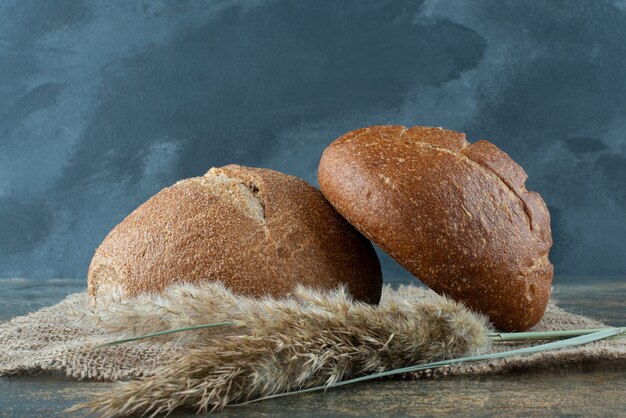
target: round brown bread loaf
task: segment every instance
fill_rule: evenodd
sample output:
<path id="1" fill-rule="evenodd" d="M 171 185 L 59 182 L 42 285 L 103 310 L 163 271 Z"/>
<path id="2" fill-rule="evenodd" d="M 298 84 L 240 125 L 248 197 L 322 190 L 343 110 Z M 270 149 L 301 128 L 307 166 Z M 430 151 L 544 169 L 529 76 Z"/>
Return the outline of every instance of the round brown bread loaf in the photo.
<path id="1" fill-rule="evenodd" d="M 482 140 L 472 144 L 467 142 L 464 134 L 440 128 L 391 126 L 377 126 L 349 132 L 333 142 L 324 152 L 319 167 L 319 181 L 323 194 L 348 221 L 436 292 L 447 295 L 488 316 L 498 329 L 510 331 L 526 330 L 538 322 L 542 316 L 549 299 L 553 270 L 547 255 L 552 244 L 549 211 L 539 194 L 527 191 L 524 185 L 527 175 L 508 155 L 489 142 Z"/>
<path id="2" fill-rule="evenodd" d="M 132 296 L 145 292 L 159 292 L 169 285 L 181 282 L 196 283 L 207 280 L 220 280 L 230 289 L 239 294 L 260 297 L 266 295 L 277 297 L 287 296 L 298 283 L 315 288 L 330 289 L 345 284 L 355 300 L 378 304 L 381 295 L 382 279 L 380 265 L 371 243 L 338 214 L 318 190 L 300 179 L 271 170 L 230 165 L 212 169 L 202 177 L 183 180 L 161 191 L 139 207 L 111 231 L 96 251 L 88 271 L 88 291 L 93 298 L 110 290 L 111 285 L 120 285 L 125 295 Z"/>

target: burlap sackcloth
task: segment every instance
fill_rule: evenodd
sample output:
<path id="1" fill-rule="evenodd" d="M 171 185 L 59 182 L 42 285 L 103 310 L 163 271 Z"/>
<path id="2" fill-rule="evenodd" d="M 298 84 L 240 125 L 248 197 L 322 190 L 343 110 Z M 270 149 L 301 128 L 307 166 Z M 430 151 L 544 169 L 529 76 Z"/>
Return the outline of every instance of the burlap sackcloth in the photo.
<path id="1" fill-rule="evenodd" d="M 62 372 L 73 378 L 106 381 L 112 381 L 151 376 L 159 366 L 185 352 L 185 346 L 173 341 L 159 341 L 147 340 L 96 350 L 88 349 L 128 334 L 121 332 L 117 334 L 94 327 L 92 322 L 85 319 L 94 314 L 87 293 L 75 293 L 58 304 L 21 317 L 17 317 L 0 325 L 0 376 L 23 375 L 44 372 Z M 555 367 L 573 363 L 626 358 L 626 338 L 617 338 L 588 344 L 583 346 L 502 359 L 468 363 L 444 368 L 420 376 L 457 375 L 483 375 L 537 367 Z M 533 330 L 537 331 L 603 328 L 607 325 L 590 318 L 570 313 L 558 307 L 551 301 L 542 320 Z M 417 301 L 434 297 L 428 289 L 410 285 L 395 289 L 385 285 L 381 306 L 397 297 L 411 298 Z M 539 344 L 535 343 L 495 344 L 489 349 L 493 352 Z"/>

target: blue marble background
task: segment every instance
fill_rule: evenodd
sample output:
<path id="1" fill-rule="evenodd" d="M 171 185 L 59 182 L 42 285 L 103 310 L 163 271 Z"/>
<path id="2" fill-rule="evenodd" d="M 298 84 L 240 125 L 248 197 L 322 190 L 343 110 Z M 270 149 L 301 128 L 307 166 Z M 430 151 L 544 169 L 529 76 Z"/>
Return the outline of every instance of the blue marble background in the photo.
<path id="1" fill-rule="evenodd" d="M 93 250 L 116 223 L 152 194 L 181 178 L 202 175 L 209 167 L 233 163 L 275 168 L 315 183 L 317 164 L 323 148 L 339 135 L 355 128 L 377 124 L 436 125 L 467 132 L 470 140 L 488 138 L 524 166 L 529 174 L 528 188 L 540 191 L 549 205 L 553 220 L 554 246 L 551 255 L 558 275 L 626 275 L 626 1 L 304 1 L 37 1 L 0 1 L 0 277 L 84 277 Z M 388 278 L 404 274 L 396 264 L 383 258 Z"/>

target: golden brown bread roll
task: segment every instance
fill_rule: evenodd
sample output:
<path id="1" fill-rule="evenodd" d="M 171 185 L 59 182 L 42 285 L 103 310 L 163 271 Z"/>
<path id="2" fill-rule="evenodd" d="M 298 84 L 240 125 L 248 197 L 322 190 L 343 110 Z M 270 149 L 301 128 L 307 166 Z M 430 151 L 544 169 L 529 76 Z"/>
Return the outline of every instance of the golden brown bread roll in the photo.
<path id="1" fill-rule="evenodd" d="M 489 142 L 482 140 L 470 145 L 464 134 L 440 128 L 389 126 L 375 126 L 350 132 L 336 140 L 325 150 L 320 163 L 318 176 L 321 189 L 325 196 L 348 221 L 436 292 L 445 294 L 488 316 L 498 329 L 510 331 L 525 331 L 540 320 L 549 299 L 553 270 L 547 256 L 552 243 L 548 209 L 539 194 L 527 191 L 524 185 L 527 175 L 508 155 Z"/>
<path id="2" fill-rule="evenodd" d="M 205 176 L 183 180 L 161 191 L 139 207 L 111 231 L 96 251 L 89 268 L 88 291 L 93 298 L 110 290 L 110 285 L 121 285 L 125 295 L 133 296 L 143 292 L 159 292 L 169 285 L 179 282 L 196 283 L 205 280 L 219 280 L 236 293 L 251 296 L 269 295 L 279 297 L 288 295 L 297 283 L 327 290 L 344 283 L 355 300 L 378 304 L 381 295 L 382 279 L 380 264 L 371 244 L 336 212 L 319 191 L 302 180 L 271 170 L 230 165 L 211 169 Z"/>

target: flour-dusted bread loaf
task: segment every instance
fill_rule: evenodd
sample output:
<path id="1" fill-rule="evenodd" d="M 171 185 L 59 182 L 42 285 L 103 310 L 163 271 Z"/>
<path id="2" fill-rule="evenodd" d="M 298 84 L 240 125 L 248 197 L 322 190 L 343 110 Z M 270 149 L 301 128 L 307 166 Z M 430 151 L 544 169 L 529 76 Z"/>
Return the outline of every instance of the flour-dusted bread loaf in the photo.
<path id="1" fill-rule="evenodd" d="M 371 243 L 338 214 L 317 189 L 298 178 L 270 170 L 230 165 L 212 169 L 202 177 L 183 180 L 161 191 L 140 206 L 110 232 L 96 251 L 88 272 L 88 291 L 93 298 L 110 290 L 112 286 L 121 286 L 125 295 L 132 296 L 146 292 L 157 293 L 173 283 L 219 280 L 236 293 L 258 297 L 269 295 L 276 297 L 286 296 L 299 284 L 321 289 L 332 289 L 344 284 L 356 300 L 378 304 L 381 295 L 382 279 L 380 265 Z"/>
<path id="2" fill-rule="evenodd" d="M 432 289 L 487 315 L 498 329 L 510 331 L 523 331 L 536 324 L 542 316 L 549 299 L 553 270 L 547 255 L 552 244 L 549 211 L 539 194 L 527 191 L 524 185 L 527 175 L 508 155 L 489 142 L 482 140 L 472 144 L 467 142 L 464 134 L 440 128 L 391 126 L 376 126 L 350 132 L 336 140 L 325 150 L 319 166 L 319 181 L 323 194 L 348 221 Z"/>

